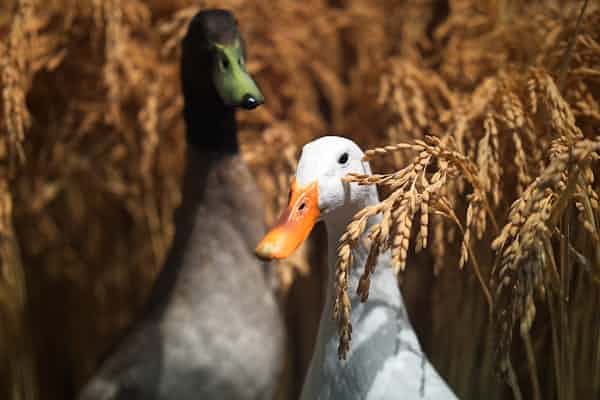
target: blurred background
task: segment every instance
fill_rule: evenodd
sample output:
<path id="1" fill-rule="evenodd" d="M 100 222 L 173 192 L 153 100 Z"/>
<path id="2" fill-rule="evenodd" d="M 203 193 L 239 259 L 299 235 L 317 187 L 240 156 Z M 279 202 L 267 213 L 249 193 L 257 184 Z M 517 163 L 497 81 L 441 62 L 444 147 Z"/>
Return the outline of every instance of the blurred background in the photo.
<path id="1" fill-rule="evenodd" d="M 364 0 L 193 1 L 185 0 L 0 0 L 0 52 L 2 105 L 0 115 L 0 399 L 70 399 L 98 367 L 107 350 L 116 343 L 144 303 L 173 235 L 172 213 L 179 202 L 184 142 L 179 76 L 179 43 L 190 19 L 200 7 L 217 6 L 234 10 L 247 43 L 249 68 L 263 90 L 267 103 L 253 112 L 238 112 L 244 155 L 267 199 L 265 221 L 271 224 L 286 199 L 290 175 L 302 144 L 315 137 L 333 133 L 350 137 L 365 149 L 423 138 L 426 134 L 453 136 L 458 150 L 477 165 L 489 196 L 494 223 L 476 224 L 470 186 L 459 182 L 446 190 L 454 210 L 467 231 L 485 286 L 480 283 L 470 262 L 459 263 L 466 239 L 453 223 L 433 218 L 429 248 L 417 253 L 410 248 L 406 270 L 399 279 L 414 327 L 429 358 L 463 399 L 600 399 L 600 275 L 597 263 L 586 263 L 598 246 L 578 225 L 575 211 L 564 218 L 582 257 L 569 262 L 559 255 L 562 292 L 540 291 L 512 310 L 512 325 L 495 324 L 484 290 L 490 291 L 496 312 L 506 306 L 506 293 L 493 290 L 492 271 L 497 258 L 491 243 L 509 219 L 509 208 L 547 165 L 552 139 L 563 131 L 576 131 L 579 139 L 600 135 L 600 10 L 597 2 L 590 2 L 578 24 L 584 1 Z M 325 237 L 321 226 L 307 246 L 279 268 L 280 296 L 289 330 L 289 369 L 280 398 L 296 398 L 310 357 L 323 299 Z M 376 159 L 374 171 L 392 172 L 412 161 L 415 153 L 401 152 Z M 498 375 L 501 358 L 511 355 L 510 386 Z M 596 191 L 592 169 L 586 176 L 591 198 Z"/>

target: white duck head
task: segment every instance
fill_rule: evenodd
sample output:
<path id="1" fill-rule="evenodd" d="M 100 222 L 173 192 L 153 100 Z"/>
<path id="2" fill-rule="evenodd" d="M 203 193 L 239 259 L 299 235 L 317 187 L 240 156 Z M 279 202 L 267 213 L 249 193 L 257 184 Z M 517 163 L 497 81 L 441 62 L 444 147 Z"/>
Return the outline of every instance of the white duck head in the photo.
<path id="1" fill-rule="evenodd" d="M 304 145 L 295 176 L 292 181 L 288 206 L 281 216 L 278 222 L 257 246 L 256 252 L 259 257 L 266 259 L 282 259 L 292 254 L 308 236 L 317 221 L 324 220 L 329 229 L 333 226 L 345 225 L 356 212 L 367 205 L 376 203 L 378 199 L 376 187 L 343 182 L 342 178 L 349 173 L 371 174 L 369 163 L 362 160 L 364 153 L 352 140 L 335 136 L 326 136 Z"/>

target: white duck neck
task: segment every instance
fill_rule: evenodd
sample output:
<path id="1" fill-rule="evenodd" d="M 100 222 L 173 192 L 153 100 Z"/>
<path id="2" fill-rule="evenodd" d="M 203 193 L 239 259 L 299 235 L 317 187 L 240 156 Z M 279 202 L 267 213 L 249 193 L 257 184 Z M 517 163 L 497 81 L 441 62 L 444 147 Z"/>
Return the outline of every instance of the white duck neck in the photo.
<path id="1" fill-rule="evenodd" d="M 408 346 L 420 351 L 418 342 L 410 324 L 394 272 L 391 267 L 389 253 L 379 255 L 377 266 L 371 278 L 369 297 L 366 303 L 361 302 L 356 290 L 369 251 L 362 242 L 353 251 L 353 261 L 349 277 L 349 294 L 352 306 L 350 317 L 353 327 L 352 340 L 347 360 L 342 362 L 338 358 L 338 346 L 337 323 L 333 317 L 333 304 L 335 292 L 334 284 L 338 242 L 352 216 L 330 215 L 325 218 L 328 237 L 328 274 L 326 300 L 321 316 L 315 347 L 301 396 L 302 400 L 318 398 L 317 394 L 326 387 L 334 387 L 338 381 L 338 374 L 348 374 L 352 376 L 362 376 L 361 381 L 372 379 L 363 377 L 371 371 L 379 371 L 390 357 L 394 356 L 405 337 Z M 387 328 L 391 339 L 387 340 L 374 340 L 379 330 Z M 380 218 L 374 216 L 368 225 L 376 224 Z M 403 329 L 408 335 L 396 335 Z M 362 386 L 359 390 L 368 390 Z"/>
<path id="2" fill-rule="evenodd" d="M 319 335 L 332 334 L 337 338 L 333 313 L 333 304 L 335 293 L 335 284 L 337 253 L 340 238 L 344 233 L 347 225 L 354 213 L 349 216 L 338 215 L 325 219 L 328 244 L 328 272 L 325 305 L 322 314 Z M 381 302 L 387 307 L 396 308 L 396 314 L 408 323 L 408 318 L 402 297 L 397 284 L 397 280 L 391 267 L 389 253 L 383 253 L 378 258 L 378 265 L 371 277 L 371 281 L 368 302 L 372 301 Z M 353 323 L 353 331 L 356 332 L 362 329 L 360 317 L 364 311 L 362 307 L 355 307 L 361 302 L 357 292 L 358 283 L 368 256 L 369 249 L 361 238 L 353 251 L 352 263 L 349 273 L 349 295 L 352 303 L 351 316 Z M 372 225 L 380 222 L 381 216 L 378 215 L 370 218 L 365 231 L 366 233 Z M 354 319 L 360 320 L 354 325 Z"/>
<path id="3" fill-rule="evenodd" d="M 379 255 L 376 269 L 372 275 L 368 299 L 366 303 L 362 303 L 356 292 L 359 280 L 368 255 L 368 249 L 364 244 L 363 240 L 359 240 L 359 244 L 353 250 L 352 264 L 349 276 L 349 294 L 352 306 L 350 315 L 353 326 L 353 337 L 348 361 L 351 362 L 350 357 L 355 350 L 362 345 L 368 346 L 368 340 L 362 342 L 369 337 L 376 328 L 368 316 L 374 309 L 380 309 L 379 316 L 384 316 L 377 323 L 383 323 L 382 319 L 396 323 L 401 327 L 412 330 L 401 294 L 398 288 L 396 277 L 391 267 L 389 252 Z M 328 243 L 328 273 L 325 303 L 321 316 L 318 334 L 311 364 L 311 371 L 323 364 L 338 365 L 338 355 L 337 351 L 338 339 L 336 323 L 333 316 L 333 304 L 335 293 L 335 287 L 334 282 L 338 243 L 353 215 L 363 207 L 378 201 L 376 191 L 374 196 L 365 203 L 355 207 L 346 207 L 331 214 L 324 216 L 327 231 Z M 374 224 L 380 222 L 382 216 L 375 216 L 369 219 L 365 233 Z M 390 355 L 396 350 L 390 347 Z M 355 364 L 361 363 L 356 359 Z M 355 367 L 361 368 L 360 364 Z"/>

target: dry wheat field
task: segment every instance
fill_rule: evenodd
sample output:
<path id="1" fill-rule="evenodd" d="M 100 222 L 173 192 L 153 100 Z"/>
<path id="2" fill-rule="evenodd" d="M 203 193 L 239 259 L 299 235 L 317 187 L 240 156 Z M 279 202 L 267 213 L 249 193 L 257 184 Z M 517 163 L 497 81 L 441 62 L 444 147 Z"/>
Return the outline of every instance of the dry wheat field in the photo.
<path id="1" fill-rule="evenodd" d="M 600 393 L 600 187 L 596 178 L 600 165 L 600 5 L 597 1 L 437 0 L 205 0 L 0 0 L 0 399 L 70 399 L 96 370 L 103 356 L 122 335 L 143 305 L 173 236 L 173 212 L 180 200 L 180 182 L 185 144 L 179 80 L 179 44 L 191 17 L 202 7 L 216 6 L 234 10 L 249 48 L 249 69 L 261 86 L 267 103 L 253 112 L 238 113 L 243 154 L 265 196 L 265 222 L 272 223 L 285 203 L 289 181 L 302 145 L 315 137 L 332 133 L 347 136 L 367 150 L 375 176 L 349 175 L 346 181 L 378 185 L 382 202 L 355 215 L 340 243 L 337 276 L 341 349 L 350 324 L 346 307 L 348 257 L 371 215 L 382 213 L 383 219 L 368 232 L 374 251 L 389 249 L 411 318 L 428 357 L 462 399 L 599 399 Z M 311 353 L 323 297 L 325 253 L 322 228 L 293 258 L 279 264 L 279 291 L 289 332 L 288 370 L 278 399 L 296 399 Z M 366 264 L 359 290 L 366 296 L 372 266 Z"/>

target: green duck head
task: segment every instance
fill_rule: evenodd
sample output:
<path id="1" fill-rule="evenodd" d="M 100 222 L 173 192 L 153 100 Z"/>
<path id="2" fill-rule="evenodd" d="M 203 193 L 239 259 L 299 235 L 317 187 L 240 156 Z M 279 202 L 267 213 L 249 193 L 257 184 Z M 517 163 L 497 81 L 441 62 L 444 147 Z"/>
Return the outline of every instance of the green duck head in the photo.
<path id="1" fill-rule="evenodd" d="M 233 15 L 229 11 L 217 9 L 207 9 L 199 12 L 191 22 L 186 36 L 183 41 L 182 68 L 182 79 L 184 94 L 188 99 L 201 95 L 207 98 L 213 93 L 224 105 L 236 108 L 253 109 L 264 103 L 264 98 L 259 88 L 248 72 L 246 66 L 246 54 L 244 42 L 239 32 L 237 23 Z"/>

